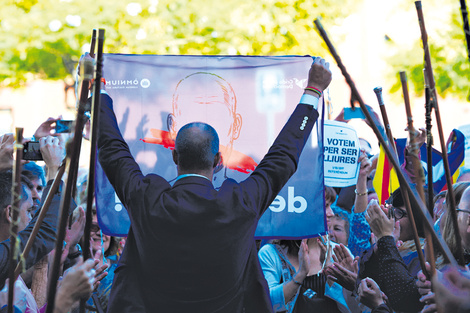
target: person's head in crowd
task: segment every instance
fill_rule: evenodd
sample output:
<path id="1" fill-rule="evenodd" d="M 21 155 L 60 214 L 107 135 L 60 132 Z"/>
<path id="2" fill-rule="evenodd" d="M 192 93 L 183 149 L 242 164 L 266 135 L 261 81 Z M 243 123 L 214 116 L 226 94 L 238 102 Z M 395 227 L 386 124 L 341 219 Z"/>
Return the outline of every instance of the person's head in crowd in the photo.
<path id="1" fill-rule="evenodd" d="M 334 213 L 331 207 L 331 206 L 336 200 L 337 194 L 333 187 L 325 186 L 325 214 L 327 219 L 327 223 L 334 215 Z"/>
<path id="2" fill-rule="evenodd" d="M 287 253 L 291 255 L 298 255 L 300 248 L 301 240 L 276 240 L 275 243 L 279 243 L 280 246 L 287 248 Z"/>
<path id="3" fill-rule="evenodd" d="M 331 240 L 339 244 L 348 245 L 349 234 L 350 230 L 350 225 L 348 217 L 345 213 L 341 212 L 337 212 L 331 220 L 328 226 L 328 233 Z"/>
<path id="4" fill-rule="evenodd" d="M 93 218 L 90 230 L 91 246 L 93 255 L 99 250 L 101 250 L 105 258 L 115 255 L 118 251 L 119 245 L 119 238 L 107 235 L 102 232 L 98 223 L 97 215 L 95 210 L 93 210 Z"/>
<path id="5" fill-rule="evenodd" d="M 13 213 L 12 202 L 12 170 L 0 172 L 0 208 L 1 212 L 0 225 L 0 241 L 8 239 L 10 235 L 9 231 L 12 220 Z M 30 185 L 31 184 L 26 177 L 22 176 L 22 192 L 19 206 L 18 225 L 18 231 L 24 230 L 31 220 L 32 216 L 31 214 L 34 209 L 33 199 L 31 194 Z"/>
<path id="6" fill-rule="evenodd" d="M 458 230 L 454 228 L 451 215 L 446 212 L 444 216 L 444 223 L 442 229 L 442 236 L 451 251 L 456 258 L 459 258 L 457 251 L 456 231 L 458 231 L 461 237 L 463 249 L 467 251 L 466 259 L 470 257 L 470 190 L 468 187 L 470 186 L 470 182 L 461 182 L 453 185 L 453 190 L 457 212 L 457 216 Z M 446 206 L 451 201 L 448 195 L 446 198 Z M 469 258 L 466 262 L 467 264 L 470 260 Z"/>
<path id="7" fill-rule="evenodd" d="M 457 182 L 461 182 L 470 181 L 470 168 L 467 168 L 460 171 L 459 176 L 456 181 Z"/>
<path id="8" fill-rule="evenodd" d="M 168 118 L 168 129 L 172 138 L 177 137 L 177 132 L 185 125 L 191 122 L 196 121 L 204 122 L 212 126 L 220 136 L 221 152 L 223 164 L 227 165 L 233 149 L 233 142 L 239 137 L 242 124 L 242 117 L 237 111 L 237 99 L 234 91 L 231 85 L 223 78 L 215 74 L 206 72 L 198 72 L 189 75 L 181 80 L 177 85 L 173 96 L 172 105 L 172 112 Z"/>
<path id="9" fill-rule="evenodd" d="M 406 210 L 405 203 L 403 197 L 401 188 L 397 188 L 392 194 L 386 202 L 391 206 L 394 211 L 395 215 L 395 220 L 400 222 L 400 235 L 398 239 L 404 242 L 413 239 L 413 232 L 411 222 Z M 412 201 L 412 196 L 410 199 L 413 215 L 418 233 L 418 237 L 424 238 L 424 234 L 423 221 L 420 214 L 417 213 L 417 210 L 421 210 L 419 206 L 416 202 Z M 425 189 L 425 197 L 427 201 L 427 189 Z"/>
<path id="10" fill-rule="evenodd" d="M 442 215 L 443 215 L 446 210 L 445 202 L 447 193 L 447 189 L 434 196 L 433 203 L 434 201 L 433 212 L 433 217 L 435 223 Z"/>
<path id="11" fill-rule="evenodd" d="M 80 175 L 77 180 L 76 198 L 76 202 L 81 205 L 85 208 L 86 207 L 87 197 L 87 179 L 88 173 L 85 174 L 81 175 Z"/>
<path id="12" fill-rule="evenodd" d="M 23 167 L 22 174 L 27 177 L 34 187 L 31 190 L 34 203 L 39 208 L 42 195 L 44 189 L 46 185 L 46 180 L 45 173 L 42 167 L 34 162 L 27 162 Z"/>
<path id="13" fill-rule="evenodd" d="M 207 172 L 212 177 L 213 170 L 220 161 L 219 142 L 218 134 L 213 127 L 205 123 L 194 122 L 185 125 L 178 132 L 175 143 L 175 148 L 173 151 L 173 159 L 178 169 L 178 175 L 187 174 Z"/>
<path id="14" fill-rule="evenodd" d="M 370 143 L 365 139 L 363 138 L 359 138 L 360 149 L 365 152 L 368 158 L 372 157 L 372 147 Z"/>

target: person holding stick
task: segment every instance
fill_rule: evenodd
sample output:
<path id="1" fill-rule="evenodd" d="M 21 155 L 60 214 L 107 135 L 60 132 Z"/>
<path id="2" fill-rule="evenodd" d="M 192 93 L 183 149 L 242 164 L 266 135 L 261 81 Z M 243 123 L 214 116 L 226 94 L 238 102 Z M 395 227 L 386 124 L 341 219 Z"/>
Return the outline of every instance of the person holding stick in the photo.
<path id="1" fill-rule="evenodd" d="M 259 265 L 254 235 L 258 220 L 296 169 L 300 155 L 318 115 L 317 108 L 319 96 L 332 80 L 329 65 L 324 59 L 318 57 L 313 60 L 308 77 L 308 87 L 295 110 L 267 154 L 248 178 L 240 183 L 228 178 L 217 191 L 211 183 L 214 169 L 220 161 L 218 135 L 209 124 L 195 122 L 183 126 L 177 134 L 173 156 L 179 175 L 173 186 L 161 177 L 154 174 L 143 176 L 119 130 L 110 97 L 102 94 L 98 142 L 99 160 L 107 176 L 127 210 L 131 220 L 129 235 L 116 272 L 109 302 L 108 312 L 149 312 L 157 310 L 163 312 L 272 312 L 267 285 Z"/>
<path id="2" fill-rule="evenodd" d="M 54 199 L 43 222 L 34 245 L 29 254 L 25 256 L 26 268 L 29 268 L 52 250 L 55 240 L 56 223 L 60 198 L 58 193 Z M 3 173 L 3 187 L 0 188 L 0 197 L 2 212 L 0 220 L 0 285 L 3 286 L 7 277 L 9 245 L 9 215 L 11 200 L 11 172 Z M 38 215 L 31 216 L 29 210 L 34 208 L 33 199 L 31 193 L 29 180 L 24 179 L 22 203 L 22 211 L 23 217 L 20 221 L 19 228 L 19 233 L 21 240 L 21 245 L 24 246 L 31 232 Z M 56 160 L 57 150 L 61 148 L 54 142 L 59 140 L 51 137 L 45 137 L 40 141 L 41 151 L 48 167 L 48 179 L 54 178 L 58 166 L 54 160 Z M 44 195 L 48 193 L 52 180 L 50 179 L 45 190 Z M 4 147 L 11 152 L 7 146 Z M 5 164 L 4 168 L 8 168 Z M 28 201 L 31 201 L 31 206 Z"/>

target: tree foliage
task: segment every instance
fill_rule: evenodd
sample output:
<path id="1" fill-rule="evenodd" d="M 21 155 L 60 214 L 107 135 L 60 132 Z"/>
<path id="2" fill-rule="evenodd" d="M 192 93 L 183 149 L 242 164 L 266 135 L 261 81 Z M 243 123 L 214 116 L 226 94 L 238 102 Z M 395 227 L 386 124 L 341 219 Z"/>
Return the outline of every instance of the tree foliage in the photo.
<path id="1" fill-rule="evenodd" d="M 463 23 L 458 0 L 451 2 L 446 1 L 445 5 L 451 7 L 451 13 L 446 21 L 448 27 L 444 27 L 434 30 L 431 34 L 428 29 L 428 41 L 436 87 L 436 90 L 439 96 L 444 97 L 451 95 L 456 98 L 465 99 L 470 102 L 469 93 L 470 61 L 468 55 L 463 27 Z M 418 95 L 422 95 L 424 91 L 424 77 L 423 73 L 424 63 L 424 54 L 421 39 L 418 39 L 411 49 L 401 49 L 392 42 L 390 44 L 390 48 L 399 51 L 388 59 L 390 66 L 390 71 L 396 73 L 402 70 L 406 71 L 413 88 Z M 396 74 L 395 84 L 391 87 L 391 93 L 402 89 L 398 74 Z M 426 28 L 433 21 L 426 17 L 426 6 L 424 6 Z"/>
<path id="2" fill-rule="evenodd" d="M 212 54 L 273 55 L 298 54 L 326 54 L 321 45 L 321 41 L 313 27 L 313 20 L 321 15 L 333 24 L 342 19 L 355 7 L 345 0 L 336 0 L 333 6 L 329 0 L 262 0 L 258 1 L 218 0 L 146 0 L 110 1 L 88 0 L 13 0 L 8 4 L 2 6 L 0 32 L 3 43 L 0 43 L 0 77 L 2 85 L 19 86 L 30 78 L 61 79 L 71 74 L 81 54 L 88 50 L 92 28 L 102 28 L 106 29 L 105 52 L 131 54 Z"/>
<path id="3" fill-rule="evenodd" d="M 81 54 L 89 49 L 92 28 L 102 28 L 106 29 L 105 52 L 129 54 L 157 54 L 284 55 L 295 54 L 328 55 L 326 48 L 313 26 L 313 19 L 322 16 L 324 25 L 331 30 L 335 26 L 341 26 L 344 19 L 362 5 L 363 0 L 261 0 L 257 1 L 219 0 L 122 0 L 118 1 L 88 0 L 7 0 L 0 11 L 0 86 L 20 86 L 30 78 L 61 79 L 71 75 Z M 431 5 L 437 8 L 452 5 L 451 15 L 447 22 L 448 26 L 437 32 L 429 39 L 437 91 L 442 96 L 451 95 L 463 99 L 468 97 L 469 61 L 467 57 L 461 17 L 457 1 L 428 0 L 425 4 L 425 12 Z M 400 90 L 400 84 L 395 73 L 401 70 L 406 70 L 413 89 L 420 95 L 423 90 L 423 54 L 418 39 L 411 49 L 406 49 L 390 41 L 390 49 L 396 51 L 388 60 L 390 83 L 392 92 Z M 403 10 L 410 10 L 410 2 L 403 2 Z M 334 42 L 339 42 L 341 38 L 332 38 Z"/>

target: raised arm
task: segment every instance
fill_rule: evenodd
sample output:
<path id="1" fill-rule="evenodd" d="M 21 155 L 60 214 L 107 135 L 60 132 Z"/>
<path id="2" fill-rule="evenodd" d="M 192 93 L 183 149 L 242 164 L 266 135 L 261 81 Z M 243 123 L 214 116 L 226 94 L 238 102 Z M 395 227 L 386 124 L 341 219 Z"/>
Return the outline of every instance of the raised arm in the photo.
<path id="1" fill-rule="evenodd" d="M 355 201 L 354 206 L 354 213 L 361 213 L 365 211 L 367 207 L 368 203 L 367 177 L 370 173 L 371 169 L 372 169 L 370 160 L 368 159 L 366 154 L 362 153 L 359 158 L 358 162 L 360 163 L 360 168 L 356 185 L 355 193 L 356 193 Z"/>
<path id="2" fill-rule="evenodd" d="M 243 183 L 247 190 L 257 190 L 259 194 L 264 196 L 258 198 L 253 207 L 261 209 L 257 213 L 261 216 L 292 175 L 295 173 L 300 155 L 318 117 L 317 107 L 320 95 L 328 86 L 332 78 L 328 63 L 324 59 L 317 57 L 314 60 L 309 71 L 308 82 L 308 86 L 305 90 L 300 102 L 281 131 L 266 155 L 247 180 Z"/>

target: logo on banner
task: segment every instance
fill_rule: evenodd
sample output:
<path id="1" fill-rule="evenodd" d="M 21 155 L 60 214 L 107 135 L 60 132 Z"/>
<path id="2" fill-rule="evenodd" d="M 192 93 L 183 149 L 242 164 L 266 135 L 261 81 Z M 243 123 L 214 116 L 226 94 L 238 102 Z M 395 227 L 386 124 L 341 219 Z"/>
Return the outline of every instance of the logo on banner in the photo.
<path id="1" fill-rule="evenodd" d="M 135 89 L 140 87 L 144 88 L 148 88 L 149 87 L 151 83 L 149 79 L 145 78 L 144 78 L 140 80 L 136 79 L 119 79 L 115 80 L 111 79 L 106 81 L 106 88 L 113 89 Z"/>

